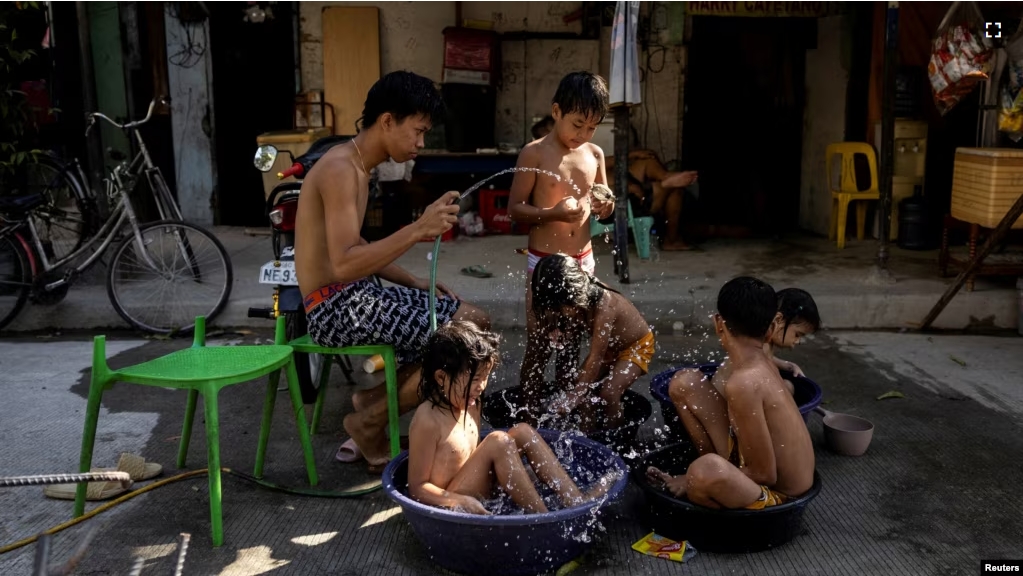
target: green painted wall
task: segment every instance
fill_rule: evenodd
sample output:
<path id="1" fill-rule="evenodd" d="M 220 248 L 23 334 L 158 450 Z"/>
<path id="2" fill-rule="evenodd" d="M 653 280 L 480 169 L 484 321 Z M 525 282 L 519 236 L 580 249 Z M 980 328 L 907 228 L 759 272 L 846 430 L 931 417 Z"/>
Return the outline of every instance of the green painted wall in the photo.
<path id="1" fill-rule="evenodd" d="M 113 1 L 88 2 L 89 19 L 98 107 L 99 111 L 120 123 L 127 120 L 127 104 L 118 3 Z M 132 151 L 128 137 L 121 131 L 104 122 L 101 134 L 104 150 L 105 164 L 110 167 L 116 164 L 105 151 L 109 148 L 116 149 L 127 155 Z"/>

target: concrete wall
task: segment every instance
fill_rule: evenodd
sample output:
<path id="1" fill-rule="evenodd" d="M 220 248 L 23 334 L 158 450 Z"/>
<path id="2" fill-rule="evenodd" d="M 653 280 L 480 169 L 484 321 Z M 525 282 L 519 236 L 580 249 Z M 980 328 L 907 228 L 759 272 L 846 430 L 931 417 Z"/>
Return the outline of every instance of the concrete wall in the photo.
<path id="1" fill-rule="evenodd" d="M 455 2 L 301 2 L 300 7 L 301 75 L 303 92 L 323 88 L 321 13 L 324 7 L 335 5 L 376 5 L 381 9 L 381 67 L 383 73 L 406 68 L 439 81 L 443 62 L 443 28 L 455 25 Z M 607 46 L 611 43 L 609 30 L 605 29 L 601 40 L 535 40 L 502 42 L 504 85 L 497 98 L 496 136 L 498 141 L 520 145 L 528 140 L 533 117 L 549 114 L 551 98 L 561 77 L 571 70 L 586 69 L 608 76 Z M 645 103 L 633 111 L 634 122 L 646 146 L 656 150 L 665 162 L 675 159 L 678 145 L 678 79 L 681 69 L 678 49 L 668 47 L 664 52 L 663 69 L 660 55 L 656 55 L 651 64 L 659 72 L 648 74 L 644 93 Z M 580 20 L 566 24 L 561 19 L 581 7 L 581 2 L 463 2 L 462 18 L 492 21 L 496 31 L 580 33 L 583 28 Z M 644 130 L 647 114 L 650 118 L 649 128 Z M 643 53 L 641 66 L 648 61 Z"/>
<path id="2" fill-rule="evenodd" d="M 817 49 L 806 52 L 806 106 L 803 119 L 802 175 L 801 179 L 799 223 L 802 228 L 820 234 L 827 234 L 830 221 L 831 201 L 826 179 L 825 166 L 825 149 L 828 144 L 844 141 L 846 100 L 849 71 L 843 66 L 842 41 L 844 30 L 844 17 L 838 16 L 818 19 Z"/>
<path id="3" fill-rule="evenodd" d="M 441 78 L 443 51 L 442 29 L 455 23 L 455 2 L 359 2 L 337 1 L 333 2 L 300 2 L 299 29 L 301 57 L 301 86 L 303 91 L 323 90 L 322 15 L 323 8 L 333 6 L 377 6 L 380 12 L 380 52 L 382 73 L 405 69 L 410 70 L 439 82 Z"/>
<path id="4" fill-rule="evenodd" d="M 212 197 L 216 180 L 212 126 L 212 65 L 208 50 L 182 51 L 188 44 L 186 30 L 176 18 L 168 13 L 165 20 L 167 51 L 169 56 L 168 71 L 177 198 L 184 220 L 201 225 L 213 225 Z M 209 47 L 209 24 L 206 20 L 200 25 L 192 25 L 190 33 L 194 43 L 204 43 Z"/>

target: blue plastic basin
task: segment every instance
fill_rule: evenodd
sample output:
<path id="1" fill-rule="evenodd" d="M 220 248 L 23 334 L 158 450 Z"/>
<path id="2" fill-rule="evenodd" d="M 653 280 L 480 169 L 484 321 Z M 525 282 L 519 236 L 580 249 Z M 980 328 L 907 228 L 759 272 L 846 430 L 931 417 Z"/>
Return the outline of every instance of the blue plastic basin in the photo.
<path id="1" fill-rule="evenodd" d="M 668 390 L 671 379 L 678 370 L 699 368 L 707 377 L 713 376 L 719 363 L 708 363 L 706 364 L 695 364 L 672 368 L 658 374 L 652 378 L 650 386 L 651 395 L 660 403 L 663 420 L 670 430 L 670 434 L 676 438 L 688 440 L 688 436 L 673 404 L 669 396 Z M 810 413 L 822 402 L 822 388 L 809 378 L 803 377 L 796 378 L 791 372 L 781 370 L 782 378 L 792 381 L 794 389 L 794 398 L 804 421 L 808 421 Z"/>
<path id="2" fill-rule="evenodd" d="M 444 568 L 466 574 L 485 574 L 489 576 L 514 576 L 540 573 L 556 569 L 583 554 L 593 541 L 593 524 L 604 508 L 620 496 L 629 482 L 628 469 L 622 459 L 606 447 L 579 435 L 540 429 L 540 434 L 558 453 L 562 453 L 557 443 L 572 451 L 572 461 L 565 466 L 572 478 L 580 478 L 582 469 L 592 473 L 595 478 L 617 469 L 622 476 L 595 510 L 592 504 L 537 514 L 483 516 L 456 512 L 420 503 L 408 497 L 407 484 L 408 453 L 404 452 L 388 464 L 383 474 L 383 488 L 388 497 L 397 503 L 432 559 Z"/>

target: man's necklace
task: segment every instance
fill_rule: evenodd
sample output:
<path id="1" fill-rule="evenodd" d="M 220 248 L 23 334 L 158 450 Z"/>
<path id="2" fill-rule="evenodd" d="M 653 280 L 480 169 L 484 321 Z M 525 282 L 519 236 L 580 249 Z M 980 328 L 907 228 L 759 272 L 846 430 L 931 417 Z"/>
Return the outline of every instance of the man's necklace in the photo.
<path id="1" fill-rule="evenodd" d="M 368 174 L 368 170 L 366 169 L 363 157 L 359 148 L 354 138 L 351 141 L 357 152 L 359 156 L 362 166 L 364 173 Z"/>

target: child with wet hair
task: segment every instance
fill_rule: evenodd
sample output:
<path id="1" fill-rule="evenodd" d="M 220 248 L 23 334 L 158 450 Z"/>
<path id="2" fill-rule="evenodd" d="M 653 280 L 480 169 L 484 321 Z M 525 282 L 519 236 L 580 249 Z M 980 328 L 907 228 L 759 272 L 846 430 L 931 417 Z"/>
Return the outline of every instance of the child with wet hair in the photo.
<path id="1" fill-rule="evenodd" d="M 777 314 L 778 300 L 774 291 L 767 283 L 752 277 L 738 277 L 725 284 L 719 293 L 714 321 L 715 329 L 733 367 L 721 384 L 724 416 L 713 414 L 703 432 L 713 438 L 713 452 L 700 448 L 701 456 L 690 464 L 685 474 L 672 476 L 654 467 L 647 469 L 648 481 L 661 485 L 677 497 L 686 496 L 695 504 L 713 508 L 758 509 L 778 505 L 807 492 L 812 485 L 815 462 L 813 447 L 806 425 L 792 396 L 785 388 L 776 366 L 764 353 L 764 343 L 768 339 Z M 675 403 L 683 421 L 705 406 L 680 406 Z M 694 434 L 694 444 L 710 442 L 709 438 L 698 439 Z"/>
<path id="2" fill-rule="evenodd" d="M 544 374 L 554 352 L 549 341 L 538 332 L 538 323 L 533 309 L 530 283 L 536 263 L 546 255 L 560 253 L 573 256 L 587 272 L 594 274 L 596 265 L 590 235 L 590 217 L 607 218 L 614 209 L 614 196 L 600 193 L 608 185 L 603 149 L 590 141 L 610 109 L 607 83 L 602 77 L 587 71 L 570 72 L 562 78 L 551 102 L 553 124 L 547 134 L 525 145 L 519 155 L 516 167 L 524 170 L 516 172 L 509 193 L 508 209 L 511 219 L 530 226 L 528 245 L 525 295 L 527 342 L 520 376 L 526 390 L 537 390 L 542 386 Z M 576 338 L 577 332 L 568 332 L 563 340 L 554 360 L 558 381 L 567 379 L 571 370 L 577 366 L 581 342 Z M 536 405 L 538 398 L 527 398 L 527 404 Z M 528 418 L 535 422 L 536 413 L 528 412 Z"/>
<path id="3" fill-rule="evenodd" d="M 815 302 L 812 297 L 807 291 L 797 288 L 787 288 L 777 292 L 778 309 L 772 329 L 770 339 L 765 346 L 765 352 L 778 368 L 792 373 L 796 377 L 804 377 L 805 375 L 799 366 L 792 362 L 779 359 L 774 354 L 775 348 L 791 349 L 800 343 L 801 339 L 814 333 L 821 328 L 821 319 Z"/>
<path id="4" fill-rule="evenodd" d="M 596 429 L 621 427 L 624 423 L 622 400 L 625 391 L 642 375 L 647 373 L 655 348 L 655 340 L 650 328 L 635 306 L 622 295 L 587 273 L 575 258 L 562 254 L 554 254 L 540 259 L 534 269 L 531 287 L 533 307 L 541 324 L 541 337 L 549 338 L 556 344 L 565 337 L 564 326 L 575 326 L 590 334 L 589 352 L 574 381 L 556 383 L 566 388 L 561 399 L 552 405 L 557 413 L 567 414 L 577 410 L 581 418 L 581 429 L 587 433 Z"/>
<path id="5" fill-rule="evenodd" d="M 727 458 L 734 453 L 722 423 L 727 421 L 727 407 L 724 399 L 723 386 L 730 376 L 735 364 L 727 358 L 709 378 L 698 369 L 682 369 L 673 375 L 668 391 L 687 432 L 701 454 L 713 452 Z M 795 377 L 805 377 L 800 367 L 794 363 L 777 358 L 774 354 L 775 348 L 791 349 L 799 343 L 801 339 L 819 329 L 821 321 L 816 305 L 810 294 L 804 290 L 796 288 L 787 288 L 776 292 L 777 310 L 763 346 L 764 351 L 768 358 L 778 370 L 790 372 Z M 794 394 L 794 384 L 789 379 L 782 379 L 783 386 L 790 394 Z"/>
<path id="6" fill-rule="evenodd" d="M 498 337 L 470 322 L 453 321 L 438 329 L 429 339 L 424 349 L 422 375 L 419 392 L 423 403 L 417 409 L 410 427 L 408 482 L 410 496 L 426 504 L 481 515 L 490 514 L 481 501 L 493 498 L 495 486 L 504 492 L 527 513 L 540 513 L 548 511 L 523 462 L 523 454 L 538 478 L 554 489 L 565 506 L 575 506 L 603 496 L 618 479 L 611 477 L 602 478 L 584 493 L 568 475 L 549 446 L 533 428 L 519 423 L 507 432 L 493 431 L 480 442 L 481 399 L 491 373 L 499 361 Z"/>

